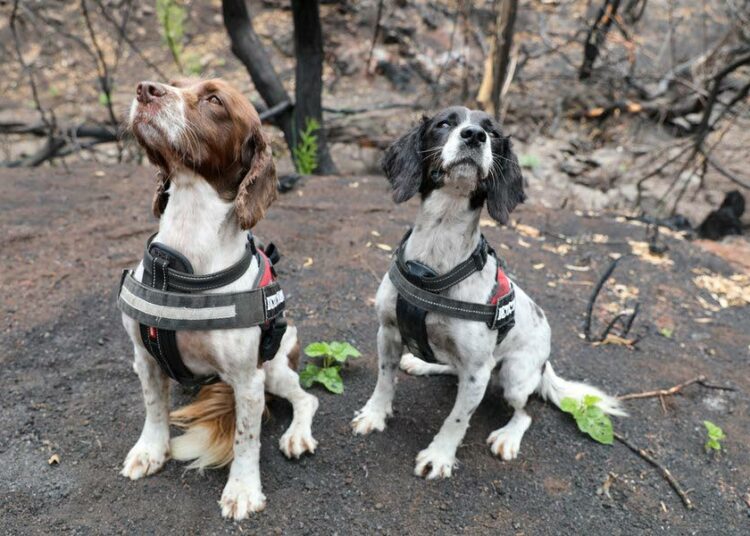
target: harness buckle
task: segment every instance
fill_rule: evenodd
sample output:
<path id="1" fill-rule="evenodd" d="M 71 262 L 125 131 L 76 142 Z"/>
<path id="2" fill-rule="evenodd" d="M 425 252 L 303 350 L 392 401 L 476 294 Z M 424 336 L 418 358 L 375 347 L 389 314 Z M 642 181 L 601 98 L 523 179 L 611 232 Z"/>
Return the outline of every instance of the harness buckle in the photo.
<path id="1" fill-rule="evenodd" d="M 473 251 L 471 257 L 476 267 L 476 271 L 481 271 L 485 266 L 488 254 L 488 246 L 485 238 L 482 234 L 480 237 L 480 242 L 479 246 Z"/>
<path id="2" fill-rule="evenodd" d="M 257 253 L 257 249 L 255 244 L 254 237 L 253 233 L 250 231 L 248 231 L 247 238 L 248 242 L 252 255 L 256 255 Z"/>

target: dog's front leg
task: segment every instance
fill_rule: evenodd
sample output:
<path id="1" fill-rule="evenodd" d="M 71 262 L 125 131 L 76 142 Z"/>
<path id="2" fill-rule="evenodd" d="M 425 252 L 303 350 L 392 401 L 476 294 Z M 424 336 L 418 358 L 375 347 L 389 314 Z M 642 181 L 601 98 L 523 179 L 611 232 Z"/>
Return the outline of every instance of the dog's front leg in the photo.
<path id="1" fill-rule="evenodd" d="M 236 426 L 234 444 L 234 459 L 231 466 L 228 480 L 223 491 L 220 503 L 223 516 L 237 520 L 241 520 L 247 517 L 249 513 L 262 511 L 266 504 L 266 498 L 262 492 L 260 473 L 260 438 L 262 414 L 265 406 L 264 390 L 265 374 L 264 370 L 252 368 L 251 370 L 241 370 L 227 378 L 234 390 L 236 413 Z"/>
<path id="2" fill-rule="evenodd" d="M 400 355 L 403 348 L 399 331 L 395 325 L 389 326 L 381 325 L 378 331 L 377 341 L 379 357 L 379 364 L 378 377 L 375 390 L 366 404 L 356 415 L 351 424 L 354 434 L 365 435 L 374 430 L 384 431 L 386 418 L 392 415 L 392 402 L 395 392 L 396 372 L 398 368 Z"/>
<path id="3" fill-rule="evenodd" d="M 169 425 L 168 421 L 169 405 L 169 388 L 168 379 L 156 362 L 147 352 L 144 348 L 134 344 L 134 369 L 140 380 L 144 399 L 146 414 L 144 425 L 140 437 L 128 454 L 123 465 L 122 475 L 134 480 L 153 474 L 161 468 L 169 457 Z"/>
<path id="4" fill-rule="evenodd" d="M 429 446 L 418 454 L 416 460 L 415 475 L 430 479 L 450 477 L 455 461 L 455 452 L 463 439 L 469 424 L 470 419 L 482 400 L 490 379 L 492 364 L 489 362 L 478 367 L 467 367 L 459 370 L 459 380 L 457 397 L 452 411 Z"/>

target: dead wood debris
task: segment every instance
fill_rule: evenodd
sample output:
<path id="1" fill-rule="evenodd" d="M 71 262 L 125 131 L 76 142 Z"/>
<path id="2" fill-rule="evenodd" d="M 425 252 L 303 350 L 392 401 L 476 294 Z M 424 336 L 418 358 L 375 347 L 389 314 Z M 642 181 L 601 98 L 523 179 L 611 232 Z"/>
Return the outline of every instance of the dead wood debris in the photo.
<path id="1" fill-rule="evenodd" d="M 648 463 L 657 469 L 677 494 L 687 509 L 693 509 L 694 505 L 688 496 L 688 492 L 684 490 L 681 485 L 667 468 L 641 448 L 631 442 L 627 437 L 615 432 L 614 436 L 617 440 L 639 456 Z"/>

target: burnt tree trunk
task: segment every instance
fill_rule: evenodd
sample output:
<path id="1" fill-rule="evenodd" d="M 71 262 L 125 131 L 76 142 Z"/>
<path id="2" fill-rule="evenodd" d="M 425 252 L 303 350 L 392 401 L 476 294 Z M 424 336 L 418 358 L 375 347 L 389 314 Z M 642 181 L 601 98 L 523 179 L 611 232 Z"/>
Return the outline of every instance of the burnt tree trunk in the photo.
<path id="1" fill-rule="evenodd" d="M 322 91 L 323 49 L 323 41 L 318 0 L 291 0 L 294 25 L 294 38 L 296 61 L 294 122 L 297 133 L 302 132 L 308 119 L 314 119 L 321 125 L 321 129 L 317 131 L 318 165 L 315 171 L 318 174 L 334 174 L 338 172 L 329 152 L 322 115 L 321 95 Z"/>
<path id="2" fill-rule="evenodd" d="M 299 132 L 304 128 L 305 117 L 315 118 L 323 127 L 321 104 L 323 47 L 317 0 L 297 1 L 292 2 L 294 16 L 297 63 L 296 78 L 296 104 L 291 100 L 271 63 L 268 53 L 253 28 L 251 18 L 244 0 L 222 0 L 222 10 L 225 27 L 230 38 L 232 51 L 247 69 L 256 88 L 268 107 L 282 110 L 274 115 L 273 122 L 283 131 L 285 140 L 291 152 L 297 146 Z M 337 172 L 328 150 L 324 130 L 317 131 L 318 141 L 318 166 L 315 172 L 321 174 Z"/>
<path id="3" fill-rule="evenodd" d="M 249 13 L 244 0 L 223 0 L 222 9 L 224 24 L 231 41 L 231 49 L 234 55 L 241 61 L 248 71 L 257 90 L 269 108 L 291 101 L 271 63 L 267 52 L 253 28 Z M 274 123 L 283 131 L 286 142 L 290 149 L 294 146 L 293 113 L 291 107 L 274 118 Z"/>
<path id="4" fill-rule="evenodd" d="M 502 91 L 508 74 L 508 70 L 513 43 L 514 31 L 518 5 L 518 0 L 502 0 L 499 16 L 497 20 L 495 54 L 493 69 L 493 75 L 492 100 L 495 118 L 499 119 L 502 112 Z"/>
<path id="5" fill-rule="evenodd" d="M 588 32 L 584 46 L 584 58 L 579 73 L 579 79 L 582 80 L 588 79 L 592 74 L 593 66 L 599 54 L 600 48 L 604 43 L 620 4 L 620 0 L 604 0 L 604 3 L 600 9 L 594 23 Z"/>

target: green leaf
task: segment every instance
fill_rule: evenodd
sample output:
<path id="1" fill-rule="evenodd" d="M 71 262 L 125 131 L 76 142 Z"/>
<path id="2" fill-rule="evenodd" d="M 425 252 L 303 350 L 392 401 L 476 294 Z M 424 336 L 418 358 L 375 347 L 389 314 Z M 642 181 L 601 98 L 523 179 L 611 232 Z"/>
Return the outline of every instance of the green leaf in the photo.
<path id="1" fill-rule="evenodd" d="M 334 341 L 329 344 L 332 357 L 339 363 L 343 363 L 350 357 L 355 358 L 361 356 L 360 352 L 357 349 L 347 342 L 342 342 Z"/>
<path id="2" fill-rule="evenodd" d="M 299 373 L 300 384 L 306 389 L 310 388 L 316 379 L 321 369 L 317 365 L 311 364 L 307 364 L 305 368 Z"/>
<path id="3" fill-rule="evenodd" d="M 708 437 L 712 439 L 720 440 L 725 438 L 725 434 L 721 428 L 710 421 L 707 420 L 702 422 L 707 429 Z"/>
<path id="4" fill-rule="evenodd" d="M 331 354 L 331 348 L 327 343 L 323 342 L 314 342 L 307 345 L 304 350 L 305 354 L 311 357 L 317 357 L 329 355 Z"/>
<path id="5" fill-rule="evenodd" d="M 107 106 L 110 102 L 110 100 L 107 94 L 103 92 L 99 92 L 99 98 L 98 98 L 100 105 L 105 106 Z"/>
<path id="6" fill-rule="evenodd" d="M 585 395 L 583 399 L 583 405 L 587 408 L 591 407 L 595 407 L 597 403 L 601 400 L 599 397 L 592 395 Z"/>
<path id="7" fill-rule="evenodd" d="M 711 450 L 720 451 L 722 447 L 719 441 L 714 439 L 710 439 L 705 443 L 705 448 L 707 451 Z"/>
<path id="8" fill-rule="evenodd" d="M 339 373 L 339 367 L 329 367 L 321 369 L 316 377 L 316 381 L 321 383 L 331 392 L 337 394 L 343 393 L 344 389 L 343 381 Z"/>
<path id="9" fill-rule="evenodd" d="M 612 444 L 614 439 L 613 432 L 613 428 L 609 417 L 602 412 L 601 416 L 597 418 L 590 418 L 590 422 L 587 433 L 596 441 L 603 444 L 610 445 Z"/>
<path id="10" fill-rule="evenodd" d="M 519 158 L 519 163 L 521 167 L 526 168 L 534 169 L 540 165 L 540 159 L 536 155 L 530 154 L 521 154 Z"/>
<path id="11" fill-rule="evenodd" d="M 560 409 L 566 413 L 575 414 L 578 409 L 579 405 L 579 401 L 569 397 L 565 397 L 567 398 L 562 399 L 560 403 Z"/>
<path id="12" fill-rule="evenodd" d="M 563 411 L 572 415 L 580 431 L 588 435 L 597 442 L 604 444 L 611 445 L 614 439 L 612 423 L 609 418 L 600 407 L 596 405 L 601 399 L 593 395 L 586 395 L 582 401 L 578 401 L 572 398 L 567 397 L 560 401 L 560 407 Z"/>
<path id="13" fill-rule="evenodd" d="M 666 338 L 672 338 L 673 334 L 673 328 L 668 327 L 664 327 L 659 330 L 660 335 L 661 335 Z"/>

